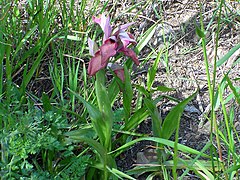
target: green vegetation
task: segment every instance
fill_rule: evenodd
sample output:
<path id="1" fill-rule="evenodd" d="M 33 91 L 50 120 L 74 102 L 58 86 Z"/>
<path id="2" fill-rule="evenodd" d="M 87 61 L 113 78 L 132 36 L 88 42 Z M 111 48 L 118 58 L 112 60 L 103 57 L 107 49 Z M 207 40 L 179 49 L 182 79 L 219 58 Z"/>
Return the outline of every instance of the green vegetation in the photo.
<path id="1" fill-rule="evenodd" d="M 142 59 L 136 68 L 141 68 L 151 61 L 146 74 L 146 82 L 133 81 L 133 64 L 132 58 L 136 57 L 128 52 L 117 49 L 109 61 L 113 63 L 122 62 L 121 75 L 113 73 L 116 69 L 100 68 L 93 77 L 89 76 L 87 70 L 91 55 L 89 55 L 88 38 L 92 38 L 101 47 L 103 33 L 100 27 L 92 21 L 92 17 L 103 13 L 110 17 L 117 6 L 115 2 L 108 7 L 108 2 L 83 0 L 79 2 L 62 0 L 37 1 L 1 0 L 0 5 L 0 120 L 1 168 L 0 175 L 2 179 L 136 179 L 141 175 L 145 175 L 146 179 L 157 177 L 161 179 L 183 179 L 190 173 L 201 179 L 239 179 L 240 159 L 238 143 L 240 143 L 239 132 L 234 124 L 236 117 L 235 104 L 240 105 L 240 87 L 236 85 L 240 77 L 230 78 L 229 73 L 240 61 L 239 57 L 224 74 L 222 79 L 217 79 L 217 68 L 223 66 L 235 52 L 240 49 L 240 44 L 236 45 L 219 60 L 217 56 L 221 27 L 239 17 L 239 12 L 234 12 L 229 9 L 225 1 L 216 2 L 217 7 L 212 18 L 209 22 L 217 24 L 213 32 L 215 47 L 213 67 L 211 73 L 207 52 L 207 28 L 204 23 L 204 15 L 201 11 L 203 4 L 199 4 L 200 23 L 195 25 L 196 30 L 204 58 L 210 102 L 210 115 L 206 114 L 206 118 L 211 123 L 209 140 L 201 150 L 181 144 L 179 140 L 179 131 L 182 115 L 187 104 L 197 97 L 200 89 L 195 89 L 193 94 L 185 99 L 181 100 L 169 95 L 175 88 L 162 85 L 155 87 L 155 82 L 159 64 L 163 63 L 168 75 L 172 68 L 169 64 L 169 48 L 172 48 L 163 32 L 164 45 L 156 48 L 151 47 L 151 52 Z M 148 141 L 156 150 L 157 161 L 133 167 L 130 164 L 127 171 L 119 165 L 118 160 L 122 156 L 127 156 L 127 151 L 137 144 Z M 157 29 L 157 25 L 161 22 L 161 11 L 154 9 L 159 21 L 155 22 L 136 39 L 136 46 L 133 41 L 129 47 L 138 55 L 143 53 Z M 111 23 L 122 25 L 133 21 L 122 22 L 122 17 L 134 11 L 134 20 L 141 11 L 136 8 L 141 4 L 143 8 L 151 5 L 151 1 L 143 1 L 131 5 L 117 17 L 112 18 Z M 177 103 L 167 114 L 163 119 L 157 105 L 165 100 Z M 152 134 L 138 133 L 138 126 L 150 118 Z M 222 118 L 218 119 L 217 113 L 220 113 Z M 221 120 L 221 126 L 217 123 Z M 223 159 L 223 148 L 225 153 Z"/>

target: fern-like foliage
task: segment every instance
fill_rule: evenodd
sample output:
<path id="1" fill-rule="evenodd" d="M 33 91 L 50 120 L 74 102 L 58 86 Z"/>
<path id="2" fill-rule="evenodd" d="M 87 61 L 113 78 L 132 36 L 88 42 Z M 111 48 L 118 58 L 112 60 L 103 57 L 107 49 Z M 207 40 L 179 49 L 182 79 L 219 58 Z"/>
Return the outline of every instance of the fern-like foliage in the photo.
<path id="1" fill-rule="evenodd" d="M 86 172 L 86 170 L 89 165 L 90 161 L 90 156 L 88 155 L 84 155 L 86 156 L 81 156 L 76 159 L 74 157 L 73 161 L 75 161 L 67 168 L 63 170 L 57 179 L 68 180 L 77 180 L 81 179 L 81 178 Z"/>

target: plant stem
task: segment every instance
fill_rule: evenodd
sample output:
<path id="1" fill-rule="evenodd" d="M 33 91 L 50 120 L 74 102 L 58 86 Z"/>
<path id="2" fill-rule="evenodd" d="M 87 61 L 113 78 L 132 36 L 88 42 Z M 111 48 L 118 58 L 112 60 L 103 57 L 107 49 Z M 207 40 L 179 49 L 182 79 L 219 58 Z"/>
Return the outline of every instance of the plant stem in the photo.
<path id="1" fill-rule="evenodd" d="M 212 95 L 214 101 L 215 98 L 213 97 L 215 96 L 214 91 L 216 82 L 216 78 L 217 64 L 216 66 L 217 60 L 217 53 L 219 37 L 220 29 L 220 25 L 222 9 L 222 6 L 224 2 L 225 1 L 221 0 L 219 9 L 219 13 L 217 21 L 217 30 L 215 40 L 214 58 L 213 81 L 213 88 Z M 214 104 L 213 104 L 212 105 L 212 115 L 214 127 L 216 135 L 216 138 L 218 150 L 219 158 L 221 162 L 221 165 L 223 169 L 224 172 L 225 170 L 225 168 L 222 156 L 222 151 L 220 141 L 218 130 L 218 127 L 216 117 L 214 110 Z M 226 173 L 225 176 L 226 180 L 228 180 L 228 177 Z M 213 100 L 212 102 L 213 103 L 214 103 Z"/>
<path id="2" fill-rule="evenodd" d="M 210 76 L 208 60 L 206 46 L 206 42 L 205 35 L 203 37 L 201 37 L 202 43 L 203 52 L 205 67 L 207 77 L 208 89 L 210 98 L 210 102 L 213 108 L 213 92 L 212 94 L 213 89 L 212 89 Z M 203 18 L 202 11 L 202 5 L 201 0 L 199 0 L 200 13 L 200 17 L 201 31 L 205 34 L 204 30 Z M 211 119 L 211 128 L 210 141 L 212 145 L 213 143 L 213 132 L 212 134 L 213 128 L 213 122 Z M 211 157 L 213 160 L 213 154 L 214 150 L 213 149 L 213 144 L 210 149 L 211 153 Z M 214 163 L 212 160 L 213 173 L 215 174 L 215 170 Z M 212 112 L 211 116 L 214 115 L 214 111 L 212 111 L 213 113 Z"/>

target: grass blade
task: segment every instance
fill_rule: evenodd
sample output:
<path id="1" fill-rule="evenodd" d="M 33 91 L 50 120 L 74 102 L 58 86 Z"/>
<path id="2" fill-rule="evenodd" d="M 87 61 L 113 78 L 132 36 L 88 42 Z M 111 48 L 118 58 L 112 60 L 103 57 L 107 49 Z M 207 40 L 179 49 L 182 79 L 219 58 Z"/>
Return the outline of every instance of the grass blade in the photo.
<path id="1" fill-rule="evenodd" d="M 144 141 L 150 141 L 165 145 L 166 146 L 170 146 L 168 147 L 174 148 L 174 144 L 175 142 L 165 139 L 161 138 L 151 137 L 142 137 L 144 138 L 139 138 L 131 141 L 125 144 L 113 151 L 109 152 L 109 154 L 114 154 L 115 157 L 122 153 L 124 150 L 139 142 Z M 178 144 L 178 150 L 182 151 L 183 152 L 198 155 L 200 154 L 203 157 L 209 158 L 209 155 L 202 153 L 196 150 L 181 144 Z"/>
<path id="2" fill-rule="evenodd" d="M 45 44 L 45 45 L 41 51 L 37 58 L 34 62 L 31 68 L 26 76 L 25 76 L 21 85 L 21 89 L 25 89 L 25 88 L 28 84 L 33 76 L 40 63 L 45 52 L 48 46 L 52 41 L 58 37 L 61 32 L 60 32 L 56 34 Z"/>
<path id="3" fill-rule="evenodd" d="M 228 83 L 228 84 L 234 95 L 235 96 L 238 103 L 240 106 L 240 93 L 238 92 L 237 91 L 237 90 L 232 83 L 229 77 L 227 76 L 229 75 L 225 75 L 226 80 Z"/>
<path id="4" fill-rule="evenodd" d="M 219 67 L 227 61 L 239 48 L 240 50 L 240 44 L 238 44 L 234 47 L 225 55 L 219 60 L 217 61 L 216 66 Z"/>
<path id="5" fill-rule="evenodd" d="M 25 36 L 20 42 L 16 49 L 16 50 L 13 56 L 12 61 L 14 60 L 17 54 L 22 47 L 23 45 L 27 40 L 37 29 L 38 25 L 35 25 Z"/>
<path id="6" fill-rule="evenodd" d="M 150 40 L 154 34 L 157 27 L 157 23 L 156 23 L 150 27 L 144 34 L 144 35 L 140 37 L 141 40 L 139 42 L 136 47 L 136 49 L 137 53 L 141 53 L 140 52 L 147 44 Z"/>

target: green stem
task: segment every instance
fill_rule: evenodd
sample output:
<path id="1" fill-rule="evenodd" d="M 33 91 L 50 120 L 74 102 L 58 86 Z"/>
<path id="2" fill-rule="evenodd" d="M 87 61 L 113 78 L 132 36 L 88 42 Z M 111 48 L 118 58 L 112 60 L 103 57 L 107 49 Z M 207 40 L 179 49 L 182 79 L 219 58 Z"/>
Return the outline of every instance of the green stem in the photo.
<path id="1" fill-rule="evenodd" d="M 216 75 L 217 68 L 216 64 L 217 58 L 217 53 L 219 36 L 220 28 L 220 24 L 222 8 L 223 0 L 221 0 L 220 6 L 219 9 L 219 14 L 217 22 L 218 23 L 216 36 L 215 39 L 215 48 L 214 52 L 215 52 L 214 58 L 213 73 L 213 77 L 212 86 L 210 77 L 208 60 L 207 55 L 206 47 L 206 43 L 205 36 L 202 37 L 202 44 L 203 48 L 204 60 L 206 68 L 207 79 L 209 92 L 210 97 L 211 109 L 211 134 L 210 138 L 211 144 L 213 141 L 213 127 L 215 130 L 216 138 L 218 150 L 218 153 L 221 165 L 224 172 L 225 167 L 224 166 L 221 147 L 220 140 L 218 132 L 218 128 L 215 111 L 214 112 L 215 97 L 215 93 Z M 204 32 L 203 18 L 201 9 L 202 5 L 200 1 L 199 0 L 200 8 L 200 15 L 201 31 Z M 227 175 L 225 173 L 225 178 L 228 179 Z M 213 152 L 213 146 L 211 149 L 211 152 Z M 213 160 L 212 163 L 213 165 Z M 213 168 L 214 170 L 214 165 Z"/>
<path id="2" fill-rule="evenodd" d="M 206 42 L 205 35 L 201 38 L 202 42 L 203 53 L 204 59 L 205 67 L 207 78 L 208 88 L 210 99 L 211 106 L 213 106 L 213 92 L 212 94 L 213 90 L 212 89 L 210 76 L 208 60 L 206 46 Z M 205 33 L 203 21 L 202 8 L 201 0 L 199 0 L 200 13 L 200 17 L 201 31 Z M 213 128 L 213 121 L 211 121 L 211 128 L 210 141 L 212 145 L 213 143 L 213 132 L 212 134 Z M 211 159 L 213 159 L 213 155 L 214 149 L 213 144 L 210 149 L 211 153 L 210 152 L 211 156 Z M 215 173 L 215 171 L 214 162 L 212 161 L 213 172 Z M 215 113 L 210 114 L 212 115 Z"/>
<path id="3" fill-rule="evenodd" d="M 215 41 L 214 59 L 214 63 L 213 78 L 213 90 L 215 89 L 216 79 L 216 75 L 217 67 L 216 62 L 217 64 L 217 53 L 219 37 L 220 29 L 220 25 L 222 9 L 222 6 L 224 2 L 225 1 L 221 0 L 219 9 L 219 13 L 217 21 L 217 29 Z M 219 158 L 221 162 L 221 165 L 223 169 L 224 172 L 225 170 L 225 168 L 222 156 L 222 151 L 221 147 L 220 140 L 218 132 L 218 127 L 216 117 L 216 115 L 214 111 L 214 104 L 213 104 L 212 105 L 212 114 L 214 127 L 216 134 L 216 138 L 218 150 Z M 212 96 L 214 99 L 215 93 L 214 95 L 214 91 L 212 91 Z M 226 180 L 228 180 L 228 177 L 226 173 L 225 176 Z M 213 103 L 213 100 L 212 102 Z"/>

